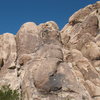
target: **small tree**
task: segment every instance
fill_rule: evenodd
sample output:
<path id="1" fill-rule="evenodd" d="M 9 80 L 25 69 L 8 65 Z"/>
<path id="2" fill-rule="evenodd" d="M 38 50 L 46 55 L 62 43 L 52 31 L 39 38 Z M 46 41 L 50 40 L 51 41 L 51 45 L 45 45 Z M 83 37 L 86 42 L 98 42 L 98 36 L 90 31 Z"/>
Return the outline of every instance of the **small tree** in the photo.
<path id="1" fill-rule="evenodd" d="M 19 100 L 19 94 L 17 90 L 14 90 L 10 89 L 9 85 L 5 86 L 2 86 L 0 90 L 0 100 Z"/>

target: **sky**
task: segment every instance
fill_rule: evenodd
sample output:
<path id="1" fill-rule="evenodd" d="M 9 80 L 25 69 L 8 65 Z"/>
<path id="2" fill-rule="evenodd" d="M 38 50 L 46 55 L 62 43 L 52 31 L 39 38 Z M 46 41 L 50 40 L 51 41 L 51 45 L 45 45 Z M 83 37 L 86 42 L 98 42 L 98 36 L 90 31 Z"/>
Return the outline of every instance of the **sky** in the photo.
<path id="1" fill-rule="evenodd" d="M 65 24 L 67 24 L 69 17 L 74 13 L 81 8 L 82 8 L 90 4 L 92 4 L 96 2 L 98 0 L 0 0 L 0 34 L 6 33 L 7 32 L 11 33 L 16 34 L 23 23 L 24 24 L 26 22 L 35 22 L 38 26 L 38 24 L 47 22 L 48 21 L 55 21 L 58 25 L 61 30 L 63 28 Z"/>

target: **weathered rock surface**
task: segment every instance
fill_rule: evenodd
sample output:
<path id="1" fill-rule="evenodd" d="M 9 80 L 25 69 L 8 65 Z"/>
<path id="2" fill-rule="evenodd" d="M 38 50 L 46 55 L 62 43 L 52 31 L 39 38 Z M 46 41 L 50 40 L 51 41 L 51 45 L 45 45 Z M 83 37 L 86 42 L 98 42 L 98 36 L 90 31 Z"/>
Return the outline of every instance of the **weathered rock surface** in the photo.
<path id="1" fill-rule="evenodd" d="M 100 2 L 88 6 L 78 11 L 69 18 L 69 22 L 60 32 L 59 28 L 55 22 L 51 21 L 38 25 L 32 22 L 28 22 L 22 25 L 16 35 L 14 35 L 10 33 L 5 33 L 2 35 L 0 35 L 0 86 L 10 84 L 11 88 L 14 89 L 18 89 L 21 95 L 20 99 L 25 100 L 100 100 L 100 33 Z"/>

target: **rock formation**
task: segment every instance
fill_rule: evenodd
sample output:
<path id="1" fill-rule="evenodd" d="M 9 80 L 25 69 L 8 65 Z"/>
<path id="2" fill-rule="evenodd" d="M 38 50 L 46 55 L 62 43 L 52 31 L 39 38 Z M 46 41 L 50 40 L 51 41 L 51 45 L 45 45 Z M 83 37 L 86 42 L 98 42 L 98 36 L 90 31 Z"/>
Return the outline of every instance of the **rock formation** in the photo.
<path id="1" fill-rule="evenodd" d="M 2 35 L 0 35 L 0 86 L 10 84 L 11 89 L 17 89 L 21 95 L 20 96 L 21 100 L 100 100 L 100 3 L 99 1 L 92 5 L 89 5 L 86 7 L 78 11 L 69 18 L 69 22 L 60 32 L 59 28 L 55 22 L 51 21 L 38 25 L 32 22 L 28 22 L 21 26 L 19 30 L 16 35 L 14 35 L 10 33 L 6 33 Z"/>

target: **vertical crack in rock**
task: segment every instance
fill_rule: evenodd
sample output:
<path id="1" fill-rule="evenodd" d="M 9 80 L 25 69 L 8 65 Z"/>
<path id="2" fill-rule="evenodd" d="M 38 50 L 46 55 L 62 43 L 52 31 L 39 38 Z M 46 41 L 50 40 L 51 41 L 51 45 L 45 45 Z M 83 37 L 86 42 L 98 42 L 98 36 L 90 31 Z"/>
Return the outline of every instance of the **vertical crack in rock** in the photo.
<path id="1" fill-rule="evenodd" d="M 86 6 L 86 7 L 81 9 L 73 14 L 69 19 L 69 23 L 65 25 L 63 29 L 60 31 L 58 26 L 55 22 L 51 21 L 42 24 L 36 25 L 36 24 L 32 22 L 28 22 L 22 25 L 16 35 L 14 35 L 10 33 L 5 33 L 2 35 L 0 35 L 0 86 L 10 84 L 11 89 L 16 89 L 19 91 L 21 100 L 100 100 L 100 33 L 100 1 L 99 1 L 94 4 Z"/>
<path id="2" fill-rule="evenodd" d="M 0 59 L 0 69 L 3 67 L 4 63 L 3 59 Z"/>

